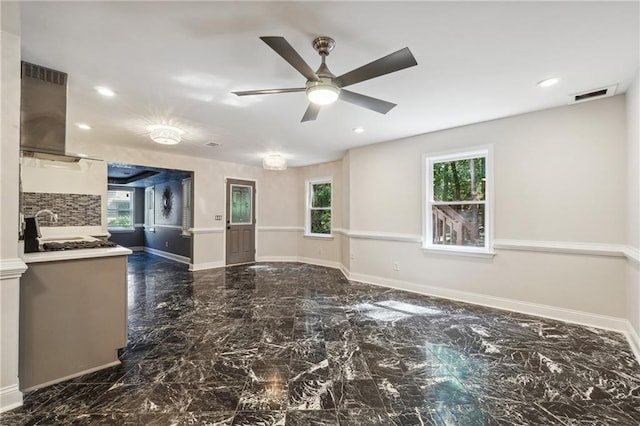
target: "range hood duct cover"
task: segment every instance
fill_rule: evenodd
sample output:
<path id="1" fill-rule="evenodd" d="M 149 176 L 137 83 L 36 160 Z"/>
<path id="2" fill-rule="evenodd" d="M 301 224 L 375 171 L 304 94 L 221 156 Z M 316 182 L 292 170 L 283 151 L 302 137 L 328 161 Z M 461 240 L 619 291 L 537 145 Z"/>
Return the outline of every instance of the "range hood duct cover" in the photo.
<path id="1" fill-rule="evenodd" d="M 21 92 L 21 130 L 20 134 L 21 146 L 23 150 L 65 155 L 66 119 L 67 79 L 67 74 L 62 72 L 32 64 L 22 61 Z"/>
<path id="2" fill-rule="evenodd" d="M 68 77 L 66 73 L 41 66 L 22 61 L 21 74 L 21 87 L 20 146 L 23 151 L 36 154 L 31 156 L 52 160 L 77 161 L 87 156 L 69 154 L 66 150 L 66 121 L 67 99 L 67 83 Z M 37 154 L 47 154 L 42 156 Z"/>

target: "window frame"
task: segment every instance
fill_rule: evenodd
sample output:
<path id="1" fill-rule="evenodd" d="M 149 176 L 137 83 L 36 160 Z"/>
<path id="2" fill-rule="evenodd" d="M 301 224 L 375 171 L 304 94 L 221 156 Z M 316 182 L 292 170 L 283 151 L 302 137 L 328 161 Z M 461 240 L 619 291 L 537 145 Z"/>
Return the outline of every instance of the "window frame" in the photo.
<path id="1" fill-rule="evenodd" d="M 182 236 L 187 237 L 191 237 L 192 225 L 192 178 L 190 177 L 182 180 Z"/>
<path id="2" fill-rule="evenodd" d="M 305 227 L 304 236 L 306 237 L 321 238 L 333 238 L 333 224 L 334 214 L 333 216 L 334 193 L 332 177 L 327 177 L 323 178 L 311 179 L 306 181 L 305 214 Z M 331 214 L 330 230 L 329 234 L 311 233 L 311 212 L 314 210 L 329 210 Z M 329 184 L 331 188 L 331 192 L 330 207 L 313 208 L 312 206 L 313 186 L 318 184 Z"/>
<path id="3" fill-rule="evenodd" d="M 155 186 L 145 187 L 145 192 L 144 207 L 145 211 L 144 220 L 144 227 L 145 231 L 151 232 L 155 232 Z"/>
<path id="4" fill-rule="evenodd" d="M 117 187 L 109 187 L 107 191 L 106 205 L 107 215 L 107 231 L 112 232 L 118 233 L 135 232 L 135 187 Z M 109 201 L 109 192 L 124 191 L 129 192 L 130 218 L 130 227 L 116 226 L 110 226 L 108 217 L 109 215 L 109 209 L 108 205 Z"/>
<path id="5" fill-rule="evenodd" d="M 494 228 L 493 217 L 494 213 L 493 194 L 493 145 L 485 145 L 452 151 L 423 154 L 423 182 L 425 186 L 423 193 L 423 239 L 422 250 L 426 252 L 483 257 L 491 257 L 496 254 L 493 250 L 494 238 Z M 485 239 L 483 247 L 433 244 L 433 222 L 432 209 L 435 204 L 457 204 L 453 202 L 438 202 L 434 201 L 433 180 L 433 165 L 437 163 L 472 159 L 480 157 L 485 157 L 485 197 L 484 202 L 477 203 L 475 202 L 461 201 L 461 204 L 484 204 L 485 208 L 484 216 Z"/>

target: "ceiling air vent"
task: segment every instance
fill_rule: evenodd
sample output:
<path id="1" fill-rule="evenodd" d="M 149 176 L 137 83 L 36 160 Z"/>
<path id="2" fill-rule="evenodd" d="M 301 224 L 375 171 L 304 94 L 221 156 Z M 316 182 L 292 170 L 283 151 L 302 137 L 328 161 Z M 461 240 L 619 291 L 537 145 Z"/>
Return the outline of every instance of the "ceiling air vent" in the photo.
<path id="1" fill-rule="evenodd" d="M 573 104 L 578 103 L 609 97 L 615 95 L 618 85 L 614 84 L 609 86 L 591 90 L 574 94 L 570 96 L 569 104 Z"/>

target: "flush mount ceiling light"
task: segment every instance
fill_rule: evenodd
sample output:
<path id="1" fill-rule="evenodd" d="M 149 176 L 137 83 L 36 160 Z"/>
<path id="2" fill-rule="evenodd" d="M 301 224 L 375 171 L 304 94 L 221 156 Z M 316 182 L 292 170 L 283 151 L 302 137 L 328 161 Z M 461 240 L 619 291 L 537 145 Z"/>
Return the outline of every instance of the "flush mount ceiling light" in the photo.
<path id="1" fill-rule="evenodd" d="M 102 86 L 96 86 L 95 88 L 97 92 L 104 96 L 108 97 L 112 97 L 115 96 L 115 92 L 112 90 L 106 87 Z"/>
<path id="2" fill-rule="evenodd" d="M 263 159 L 263 168 L 267 170 L 273 170 L 278 171 L 285 170 L 287 167 L 286 163 L 286 159 L 280 154 L 267 154 Z"/>
<path id="3" fill-rule="evenodd" d="M 320 78 L 320 81 L 309 81 L 306 85 L 306 93 L 309 101 L 318 105 L 328 105 L 335 102 L 338 98 L 340 93 L 340 88 L 335 84 L 334 84 L 330 78 Z"/>
<path id="4" fill-rule="evenodd" d="M 150 134 L 150 138 L 155 142 L 160 144 L 169 145 L 173 145 L 177 144 L 181 142 L 181 136 L 184 132 L 182 130 L 172 126 L 164 125 L 155 125 L 149 126 Z"/>
<path id="5" fill-rule="evenodd" d="M 560 79 L 561 78 L 554 77 L 552 78 L 550 78 L 542 80 L 537 83 L 537 86 L 542 87 L 549 87 L 554 85 L 558 83 Z"/>

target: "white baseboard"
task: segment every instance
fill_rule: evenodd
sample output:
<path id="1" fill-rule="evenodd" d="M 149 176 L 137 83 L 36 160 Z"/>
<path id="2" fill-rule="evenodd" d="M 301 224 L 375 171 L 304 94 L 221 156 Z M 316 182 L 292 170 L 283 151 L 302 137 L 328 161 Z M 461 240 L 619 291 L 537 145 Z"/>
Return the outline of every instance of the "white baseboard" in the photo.
<path id="1" fill-rule="evenodd" d="M 308 258 L 302 257 L 298 257 L 298 261 L 300 262 L 314 265 L 327 267 L 337 269 L 341 269 L 341 263 L 336 261 L 332 261 L 321 259 Z"/>
<path id="2" fill-rule="evenodd" d="M 355 273 L 346 276 L 350 280 L 428 295 L 505 310 L 537 316 L 583 325 L 620 332 L 628 334 L 627 320 L 619 318 L 546 305 L 520 301 L 468 292 L 461 291 L 403 281 L 390 279 Z"/>
<path id="3" fill-rule="evenodd" d="M 639 334 L 629 321 L 627 321 L 627 328 L 625 333 L 631 347 L 637 359 L 640 363 L 640 336 Z"/>
<path id="4" fill-rule="evenodd" d="M 144 251 L 161 257 L 179 262 L 190 266 L 191 262 L 190 258 L 183 256 L 148 247 L 144 247 Z"/>
<path id="5" fill-rule="evenodd" d="M 17 384 L 0 389 L 0 413 L 19 407 L 23 404 L 23 395 Z"/>
<path id="6" fill-rule="evenodd" d="M 194 264 L 190 263 L 189 266 L 189 270 L 192 271 L 199 271 L 209 269 L 213 269 L 223 267 L 226 265 L 223 261 L 217 261 L 215 262 L 200 263 Z"/>
<path id="7" fill-rule="evenodd" d="M 296 262 L 310 264 L 320 266 L 328 267 L 336 269 L 342 269 L 342 265 L 338 262 L 319 259 L 310 258 L 294 256 L 260 256 L 256 258 L 256 262 Z"/>
<path id="8" fill-rule="evenodd" d="M 106 364 L 95 367 L 78 372 L 67 376 L 61 377 L 57 379 L 24 389 L 25 392 L 46 387 L 55 384 L 69 380 L 83 375 L 88 374 L 111 367 L 116 366 L 121 364 L 121 360 L 116 360 Z"/>
<path id="9" fill-rule="evenodd" d="M 299 258 L 296 256 L 257 256 L 256 258 L 256 262 L 299 262 Z"/>
<path id="10" fill-rule="evenodd" d="M 131 247 L 127 247 L 134 252 L 143 252 L 145 251 L 145 247 L 143 246 L 135 246 Z"/>

